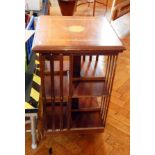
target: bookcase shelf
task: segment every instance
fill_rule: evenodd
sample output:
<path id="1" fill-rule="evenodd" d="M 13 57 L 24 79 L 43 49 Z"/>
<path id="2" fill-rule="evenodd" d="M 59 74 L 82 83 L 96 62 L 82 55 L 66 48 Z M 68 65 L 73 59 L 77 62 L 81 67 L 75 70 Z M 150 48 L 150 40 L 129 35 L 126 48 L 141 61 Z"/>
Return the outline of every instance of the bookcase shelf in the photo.
<path id="1" fill-rule="evenodd" d="M 88 128 L 100 128 L 98 129 L 104 128 L 102 118 L 101 120 L 100 111 L 100 106 L 96 98 L 88 98 L 84 99 L 80 99 L 79 102 L 78 108 L 72 108 L 71 115 L 72 120 L 71 121 L 71 128 L 73 128 L 75 130 L 81 128 L 81 129 Z M 54 114 L 55 116 L 53 120 L 51 119 L 53 114 L 49 105 L 46 112 L 47 116 L 47 120 L 48 124 L 47 125 L 48 129 L 53 129 L 53 127 L 52 125 L 54 124 L 55 131 L 56 129 L 60 129 L 60 114 L 61 108 L 60 104 L 57 104 L 54 108 Z M 63 129 L 67 129 L 67 104 L 64 104 L 63 106 L 62 123 L 62 127 Z M 72 104 L 74 104 L 73 102 Z"/>

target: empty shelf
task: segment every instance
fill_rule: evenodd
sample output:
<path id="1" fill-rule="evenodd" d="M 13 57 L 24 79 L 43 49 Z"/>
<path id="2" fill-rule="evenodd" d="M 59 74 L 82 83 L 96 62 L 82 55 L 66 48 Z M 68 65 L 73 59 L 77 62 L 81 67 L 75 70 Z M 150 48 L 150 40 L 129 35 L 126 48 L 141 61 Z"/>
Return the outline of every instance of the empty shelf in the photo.
<path id="1" fill-rule="evenodd" d="M 108 95 L 108 91 L 105 88 L 105 83 L 103 82 L 77 82 L 79 83 L 74 83 L 73 86 L 73 96 L 74 98 L 79 97 L 98 97 L 104 95 Z"/>

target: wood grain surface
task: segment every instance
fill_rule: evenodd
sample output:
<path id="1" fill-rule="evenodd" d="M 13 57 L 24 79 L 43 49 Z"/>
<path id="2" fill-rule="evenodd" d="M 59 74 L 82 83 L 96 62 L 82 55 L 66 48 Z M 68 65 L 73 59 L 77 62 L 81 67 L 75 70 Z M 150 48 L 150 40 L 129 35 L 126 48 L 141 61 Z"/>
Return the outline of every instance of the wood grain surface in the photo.
<path id="1" fill-rule="evenodd" d="M 124 50 L 124 46 L 123 45 L 117 36 L 113 29 L 108 22 L 104 17 L 76 17 L 72 18 L 71 16 L 40 16 L 38 22 L 34 39 L 33 50 L 35 52 L 57 52 L 62 51 L 66 53 L 70 52 L 71 51 L 78 52 L 82 50 L 84 51 L 82 52 L 92 51 L 94 52 L 99 50 L 101 51 L 108 50 L 109 53 L 114 51 L 118 52 Z"/>

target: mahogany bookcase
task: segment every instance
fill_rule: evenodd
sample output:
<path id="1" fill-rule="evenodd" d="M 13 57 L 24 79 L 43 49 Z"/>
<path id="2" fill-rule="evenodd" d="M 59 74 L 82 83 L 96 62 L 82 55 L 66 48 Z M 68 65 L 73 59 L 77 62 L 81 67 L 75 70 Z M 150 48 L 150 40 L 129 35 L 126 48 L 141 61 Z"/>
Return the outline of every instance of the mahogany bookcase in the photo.
<path id="1" fill-rule="evenodd" d="M 58 132 L 83 132 L 87 133 L 92 132 L 103 132 L 105 127 L 108 110 L 116 68 L 118 55 L 125 50 L 123 45 L 106 19 L 102 17 L 87 17 L 63 16 L 59 17 L 47 16 L 40 16 L 38 21 L 34 38 L 33 49 L 34 52 L 39 53 L 41 84 L 41 90 L 44 115 L 44 128 L 48 131 L 53 133 Z"/>

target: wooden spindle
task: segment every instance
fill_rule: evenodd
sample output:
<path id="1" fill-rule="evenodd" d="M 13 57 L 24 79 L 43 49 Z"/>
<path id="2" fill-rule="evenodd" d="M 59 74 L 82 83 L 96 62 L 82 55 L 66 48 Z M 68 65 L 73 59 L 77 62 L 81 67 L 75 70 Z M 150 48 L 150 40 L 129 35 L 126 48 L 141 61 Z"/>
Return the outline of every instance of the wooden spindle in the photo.
<path id="1" fill-rule="evenodd" d="M 55 130 L 55 99 L 54 86 L 55 88 L 54 81 L 54 60 L 53 56 L 54 58 L 53 54 L 50 58 L 50 70 L 51 76 L 50 74 L 51 80 L 51 102 L 52 116 L 51 122 L 52 124 L 52 130 Z"/>
<path id="2" fill-rule="evenodd" d="M 43 107 L 44 109 L 43 110 L 44 114 L 43 117 L 44 123 L 44 127 L 47 131 L 47 123 L 46 108 L 46 102 L 45 87 L 45 83 L 44 79 L 45 81 L 44 77 L 45 79 L 44 75 L 45 63 L 45 56 L 43 54 L 39 54 L 40 67 L 40 71 L 41 83 L 41 95 L 43 103 Z"/>
<path id="3" fill-rule="evenodd" d="M 60 54 L 60 130 L 64 129 L 63 128 L 63 56 L 64 55 Z"/>
<path id="4" fill-rule="evenodd" d="M 67 122 L 68 125 L 67 126 L 69 130 L 71 127 L 71 111 L 72 97 L 72 83 L 73 79 L 72 81 L 73 77 L 73 55 L 70 55 L 69 59 L 70 57 L 69 70 L 70 68 L 69 80 L 69 90 L 68 105 L 67 111 L 68 113 L 68 124 Z"/>

